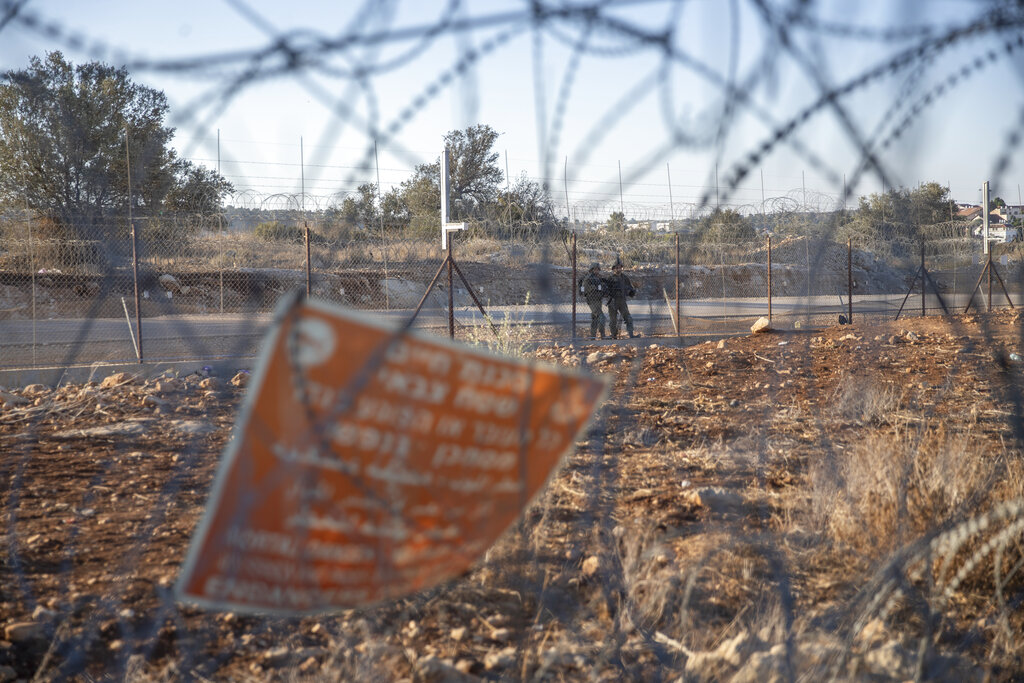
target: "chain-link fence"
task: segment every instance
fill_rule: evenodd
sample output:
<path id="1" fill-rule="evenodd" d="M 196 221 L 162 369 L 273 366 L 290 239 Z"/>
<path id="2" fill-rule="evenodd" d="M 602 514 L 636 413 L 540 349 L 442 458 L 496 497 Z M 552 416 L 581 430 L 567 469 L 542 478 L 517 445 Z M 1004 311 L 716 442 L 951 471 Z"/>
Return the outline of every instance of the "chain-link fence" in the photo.
<path id="1" fill-rule="evenodd" d="M 965 236 L 917 239 L 850 236 L 777 235 L 721 243 L 692 231 L 656 232 L 643 228 L 519 232 L 513 237 L 492 237 L 479 228 L 453 238 L 453 255 L 457 268 L 450 284 L 439 239 L 371 229 L 334 230 L 315 219 L 265 223 L 250 231 L 213 231 L 184 218 L 136 219 L 134 249 L 130 226 L 57 228 L 26 215 L 5 223 L 6 238 L 0 248 L 0 312 L 9 331 L 1 345 L 0 365 L 7 367 L 194 358 L 251 356 L 279 299 L 290 291 L 307 289 L 313 297 L 393 318 L 409 317 L 415 310 L 417 327 L 448 332 L 448 288 L 452 286 L 453 326 L 476 339 L 489 318 L 515 327 L 520 337 L 561 341 L 585 335 L 590 313 L 573 283 L 573 262 L 578 282 L 593 261 L 607 270 L 619 259 L 637 288 L 629 304 L 644 335 L 692 337 L 742 332 L 757 318 L 768 315 L 776 326 L 823 326 L 851 315 L 858 318 L 879 319 L 897 315 L 903 295 L 926 284 L 925 311 L 962 310 L 986 263 L 980 239 L 967 236 L 968 224 L 933 227 L 922 234 L 958 232 Z M 1011 290 L 1018 279 L 1021 251 L 1013 244 L 995 244 L 993 265 Z M 1001 286 L 994 296 L 996 305 L 1007 304 Z M 919 272 L 922 249 L 928 278 Z M 905 312 L 919 309 L 915 298 Z M 576 329 L 572 327 L 574 289 Z"/>

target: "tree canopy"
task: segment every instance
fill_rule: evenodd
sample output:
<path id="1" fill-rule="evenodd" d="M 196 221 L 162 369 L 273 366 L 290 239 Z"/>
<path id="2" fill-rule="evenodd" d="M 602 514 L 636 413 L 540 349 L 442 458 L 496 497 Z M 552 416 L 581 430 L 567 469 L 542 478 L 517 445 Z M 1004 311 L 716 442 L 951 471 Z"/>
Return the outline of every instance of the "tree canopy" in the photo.
<path id="1" fill-rule="evenodd" d="M 164 93 L 131 81 L 127 70 L 95 61 L 74 66 L 59 52 L 50 52 L 42 59 L 33 56 L 27 69 L 6 72 L 0 80 L 0 200 L 15 205 L 23 203 L 67 227 L 107 225 L 112 218 L 124 215 L 129 207 L 129 158 L 131 174 L 131 209 L 140 216 L 154 215 L 165 208 L 203 213 L 217 210 L 231 186 L 221 175 L 178 158 L 170 143 L 174 130 L 164 124 L 169 108 Z"/>
<path id="2" fill-rule="evenodd" d="M 751 240 L 756 237 L 756 232 L 749 219 L 736 210 L 729 208 L 723 209 L 717 208 L 708 215 L 698 220 L 696 230 L 702 241 L 709 243 L 728 243 Z"/>

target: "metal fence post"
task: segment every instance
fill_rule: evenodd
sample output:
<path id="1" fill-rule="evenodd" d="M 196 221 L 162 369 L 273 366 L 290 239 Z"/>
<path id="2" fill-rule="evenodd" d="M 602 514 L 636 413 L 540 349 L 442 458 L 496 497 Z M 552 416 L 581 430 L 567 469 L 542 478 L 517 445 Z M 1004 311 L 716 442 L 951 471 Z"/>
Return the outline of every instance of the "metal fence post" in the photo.
<path id="1" fill-rule="evenodd" d="M 848 323 L 853 324 L 853 318 L 852 313 L 853 309 L 852 302 L 852 290 L 853 286 L 852 275 L 852 238 L 848 238 L 848 317 Z"/>
<path id="2" fill-rule="evenodd" d="M 990 245 L 988 251 L 987 274 L 987 311 L 992 312 L 992 270 L 993 266 L 992 259 L 992 250 Z"/>
<path id="3" fill-rule="evenodd" d="M 572 293 L 571 316 L 571 341 L 575 343 L 577 332 L 577 238 L 575 230 L 572 233 L 572 245 L 571 256 L 572 276 L 571 283 Z"/>
<path id="4" fill-rule="evenodd" d="M 307 222 L 304 226 L 305 261 L 306 279 L 306 296 L 309 297 L 311 293 L 311 270 L 310 247 L 310 232 Z"/>
<path id="5" fill-rule="evenodd" d="M 451 234 L 448 239 L 448 264 L 447 273 L 448 295 L 448 317 L 449 335 L 451 339 L 454 339 L 454 303 L 453 280 L 453 267 L 452 262 L 454 258 L 453 250 L 454 242 L 453 236 Z"/>
<path id="6" fill-rule="evenodd" d="M 678 231 L 675 235 L 675 298 L 676 320 L 677 344 L 682 347 L 681 330 L 680 301 L 680 240 Z"/>
<path id="7" fill-rule="evenodd" d="M 143 348 L 143 339 L 141 327 L 141 313 L 139 287 L 138 273 L 137 240 L 136 227 L 134 221 L 131 221 L 130 226 L 134 291 L 136 322 L 136 336 L 138 344 L 138 360 L 141 365 L 144 357 Z"/>
<path id="8" fill-rule="evenodd" d="M 922 239 L 920 250 L 920 259 L 921 263 L 920 267 L 922 287 L 921 298 L 921 313 L 922 317 L 926 316 L 926 290 L 925 267 L 925 251 L 924 242 Z"/>
<path id="9" fill-rule="evenodd" d="M 772 246 L 771 237 L 770 234 L 767 238 L 767 269 L 768 291 L 768 315 L 769 323 L 772 323 Z"/>

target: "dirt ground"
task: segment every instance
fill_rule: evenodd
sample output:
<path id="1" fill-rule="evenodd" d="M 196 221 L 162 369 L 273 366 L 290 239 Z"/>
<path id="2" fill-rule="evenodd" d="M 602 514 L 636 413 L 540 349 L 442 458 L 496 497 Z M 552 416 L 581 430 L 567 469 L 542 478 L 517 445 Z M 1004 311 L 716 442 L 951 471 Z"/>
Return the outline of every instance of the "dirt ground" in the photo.
<path id="1" fill-rule="evenodd" d="M 245 378 L 180 377 L 140 382 L 126 375 L 87 385 L 6 387 L 0 423 L 0 681 L 16 680 L 557 680 L 822 680 L 1019 680 L 1024 677 L 1022 548 L 1024 469 L 1021 465 L 1021 321 L 1014 311 L 969 317 L 908 319 L 892 324 L 753 335 L 677 349 L 670 340 L 645 339 L 643 346 L 542 347 L 536 357 L 615 375 L 615 389 L 589 434 L 516 526 L 469 573 L 449 585 L 379 607 L 299 620 L 210 612 L 174 603 L 170 592 L 244 393 Z"/>

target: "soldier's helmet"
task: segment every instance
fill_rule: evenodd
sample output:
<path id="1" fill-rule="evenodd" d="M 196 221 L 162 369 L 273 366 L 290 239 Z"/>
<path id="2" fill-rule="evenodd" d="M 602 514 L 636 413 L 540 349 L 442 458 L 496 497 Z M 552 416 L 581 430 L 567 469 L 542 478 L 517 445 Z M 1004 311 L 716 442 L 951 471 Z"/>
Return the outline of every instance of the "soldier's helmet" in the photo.
<path id="1" fill-rule="evenodd" d="M 598 262 L 594 262 L 590 264 L 589 271 L 601 270 L 600 269 L 600 265 Z"/>
<path id="2" fill-rule="evenodd" d="M 617 268 L 621 269 L 623 266 L 620 257 L 617 256 L 615 261 L 612 267 L 613 269 Z"/>

